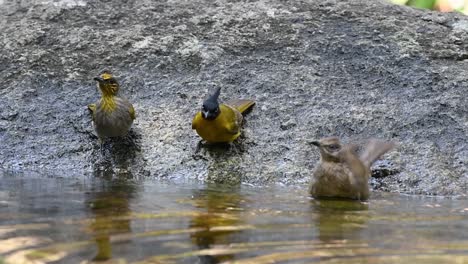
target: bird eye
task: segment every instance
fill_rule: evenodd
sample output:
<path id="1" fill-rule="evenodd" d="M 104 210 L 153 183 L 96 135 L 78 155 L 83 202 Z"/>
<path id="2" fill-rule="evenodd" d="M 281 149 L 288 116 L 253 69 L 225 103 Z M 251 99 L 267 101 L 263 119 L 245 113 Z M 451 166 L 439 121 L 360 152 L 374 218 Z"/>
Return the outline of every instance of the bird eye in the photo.
<path id="1" fill-rule="evenodd" d="M 331 151 L 335 151 L 340 149 L 340 146 L 336 144 L 331 144 L 333 145 L 329 145 L 328 147 Z"/>

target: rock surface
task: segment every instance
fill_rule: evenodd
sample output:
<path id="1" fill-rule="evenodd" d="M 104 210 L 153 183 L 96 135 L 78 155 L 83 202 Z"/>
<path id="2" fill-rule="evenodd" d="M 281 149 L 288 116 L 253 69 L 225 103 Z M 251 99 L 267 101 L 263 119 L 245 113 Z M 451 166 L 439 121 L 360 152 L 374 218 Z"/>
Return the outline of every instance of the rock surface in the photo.
<path id="1" fill-rule="evenodd" d="M 467 195 L 468 177 L 468 18 L 459 14 L 445 14 L 392 5 L 382 1 L 285 1 L 275 0 L 231 1 L 173 1 L 116 1 L 59 0 L 55 1 L 6 1 L 0 1 L 0 152 L 2 168 L 8 170 L 54 171 L 67 174 L 84 174 L 111 167 L 150 177 L 209 180 L 227 182 L 304 184 L 308 182 L 310 171 L 318 160 L 318 151 L 307 144 L 308 140 L 335 134 L 348 142 L 373 137 L 397 141 L 400 145 L 375 165 L 374 189 L 410 193 L 453 195 Z M 247 117 L 242 138 L 232 146 L 200 147 L 198 137 L 191 129 L 191 120 L 206 94 L 217 86 L 222 86 L 221 101 L 237 97 L 256 99 L 257 105 Z M 121 93 L 133 102 L 138 113 L 130 138 L 106 142 L 102 156 L 86 105 L 100 98 L 92 78 L 105 69 L 111 70 L 121 83 Z"/>

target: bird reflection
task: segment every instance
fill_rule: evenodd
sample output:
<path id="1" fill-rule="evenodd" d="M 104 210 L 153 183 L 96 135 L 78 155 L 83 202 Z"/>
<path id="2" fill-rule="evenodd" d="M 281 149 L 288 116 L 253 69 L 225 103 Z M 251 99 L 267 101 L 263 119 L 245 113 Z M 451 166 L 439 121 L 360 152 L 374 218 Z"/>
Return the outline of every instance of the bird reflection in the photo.
<path id="1" fill-rule="evenodd" d="M 359 234 L 366 227 L 369 216 L 367 203 L 350 200 L 328 199 L 324 199 L 320 200 L 312 200 L 311 203 L 315 224 L 318 231 L 318 238 L 324 243 L 332 243 L 333 241 L 346 239 L 353 240 L 359 240 Z"/>
<path id="2" fill-rule="evenodd" d="M 89 210 L 93 214 L 93 218 L 88 228 L 94 237 L 97 247 L 97 253 L 93 260 L 98 261 L 108 260 L 112 258 L 112 251 L 111 236 L 119 234 L 131 233 L 130 205 L 130 201 L 134 198 L 137 191 L 137 186 L 133 180 L 133 176 L 129 173 L 116 172 L 111 171 L 109 172 L 101 172 L 100 179 L 95 179 L 101 181 L 94 186 L 98 186 L 99 190 L 93 191 L 86 200 Z"/>
<path id="3" fill-rule="evenodd" d="M 191 235 L 191 241 L 199 250 L 210 249 L 217 245 L 228 245 L 233 239 L 233 235 L 240 231 L 235 227 L 243 224 L 240 213 L 242 210 L 243 197 L 239 194 L 239 189 L 237 186 L 230 189 L 225 186 L 219 189 L 220 185 L 214 184 L 209 184 L 205 189 L 195 191 L 193 197 L 195 206 L 202 211 L 191 219 L 189 227 L 201 229 Z M 234 259 L 234 254 L 225 254 L 223 255 L 207 255 L 199 256 L 199 263 L 209 264 L 214 263 L 219 263 Z M 219 191 L 221 189 L 224 191 Z"/>
<path id="4" fill-rule="evenodd" d="M 137 195 L 139 185 L 131 171 L 137 168 L 136 165 L 141 163 L 140 146 L 140 134 L 131 129 L 126 137 L 109 138 L 104 146 L 108 151 L 107 155 L 100 159 L 92 159 L 94 171 L 93 176 L 93 185 L 95 189 L 88 193 L 85 202 L 93 218 L 88 226 L 88 230 L 93 236 L 97 246 L 97 253 L 93 260 L 98 261 L 104 261 L 112 258 L 112 246 L 111 237 L 118 234 L 131 233 L 130 204 L 131 200 Z M 95 155 L 94 153 L 93 157 L 98 157 L 101 155 Z"/>

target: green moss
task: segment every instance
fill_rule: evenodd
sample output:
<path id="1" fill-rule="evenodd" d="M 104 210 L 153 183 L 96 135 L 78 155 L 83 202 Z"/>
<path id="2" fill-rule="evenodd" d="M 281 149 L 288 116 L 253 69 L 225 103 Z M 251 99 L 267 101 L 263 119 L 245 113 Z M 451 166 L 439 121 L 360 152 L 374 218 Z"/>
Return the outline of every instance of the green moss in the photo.
<path id="1" fill-rule="evenodd" d="M 435 1 L 436 0 L 409 0 L 407 3 L 408 6 L 410 6 L 418 8 L 432 9 L 434 7 Z"/>

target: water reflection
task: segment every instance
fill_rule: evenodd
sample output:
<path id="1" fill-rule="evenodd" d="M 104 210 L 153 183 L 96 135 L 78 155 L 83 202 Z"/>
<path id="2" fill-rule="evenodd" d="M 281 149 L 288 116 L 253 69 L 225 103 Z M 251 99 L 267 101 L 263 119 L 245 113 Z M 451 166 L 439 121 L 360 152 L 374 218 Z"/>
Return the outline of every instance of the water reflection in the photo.
<path id="1" fill-rule="evenodd" d="M 208 263 L 254 264 L 269 263 L 384 263 L 468 263 L 467 215 L 466 200 L 444 199 L 395 195 L 373 195 L 369 203 L 336 200 L 310 200 L 304 195 L 306 191 L 300 188 L 278 187 L 256 187 L 209 184 L 205 185 L 144 180 L 140 181 L 122 170 L 102 171 L 88 178 L 62 178 L 0 174 L 0 253 L 7 264 L 28 263 L 89 263 L 95 261 L 107 263 Z"/>
<path id="2" fill-rule="evenodd" d="M 130 204 L 137 194 L 138 190 L 138 186 L 135 182 L 131 173 L 118 171 L 117 173 L 112 170 L 99 172 L 99 178 L 101 179 L 95 188 L 96 190 L 87 193 L 85 200 L 87 207 L 93 215 L 89 225 L 89 231 L 94 237 L 97 247 L 97 253 L 93 260 L 99 261 L 112 259 L 112 246 L 111 239 L 112 235 L 131 233 L 131 213 Z"/>
<path id="3" fill-rule="evenodd" d="M 88 229 L 93 236 L 97 247 L 97 252 L 93 259 L 95 261 L 104 261 L 112 258 L 112 236 L 122 234 L 129 234 L 132 232 L 131 227 L 131 211 L 130 206 L 131 202 L 137 195 L 139 186 L 129 169 L 135 162 L 139 148 L 137 141 L 138 137 L 132 130 L 127 137 L 112 139 L 108 139 L 104 146 L 104 150 L 99 154 L 101 155 L 100 162 L 95 163 L 94 170 L 94 179 L 98 181 L 93 185 L 93 190 L 86 194 L 85 203 L 92 215 Z M 105 151 L 109 147 L 109 152 Z"/>
<path id="4" fill-rule="evenodd" d="M 240 188 L 238 187 L 222 188 L 222 186 L 215 184 L 208 184 L 205 189 L 195 191 L 193 196 L 194 202 L 194 206 L 202 211 L 190 220 L 190 227 L 199 229 L 201 230 L 191 234 L 191 241 L 198 249 L 202 250 L 215 248 L 218 245 L 228 245 L 232 240 L 232 234 L 240 232 L 236 227 L 245 224 L 239 212 L 242 212 L 242 202 L 245 200 L 239 192 Z M 199 263 L 207 263 L 205 264 L 219 263 L 234 259 L 234 254 L 217 254 L 215 255 L 203 255 L 199 256 Z"/>
<path id="5" fill-rule="evenodd" d="M 322 199 L 320 200 L 311 200 L 310 204 L 315 226 L 318 231 L 318 239 L 324 243 L 328 243 L 333 241 L 346 239 L 351 240 L 359 240 L 359 233 L 366 228 L 368 220 L 369 220 L 368 203 L 364 202 L 348 200 Z"/>

